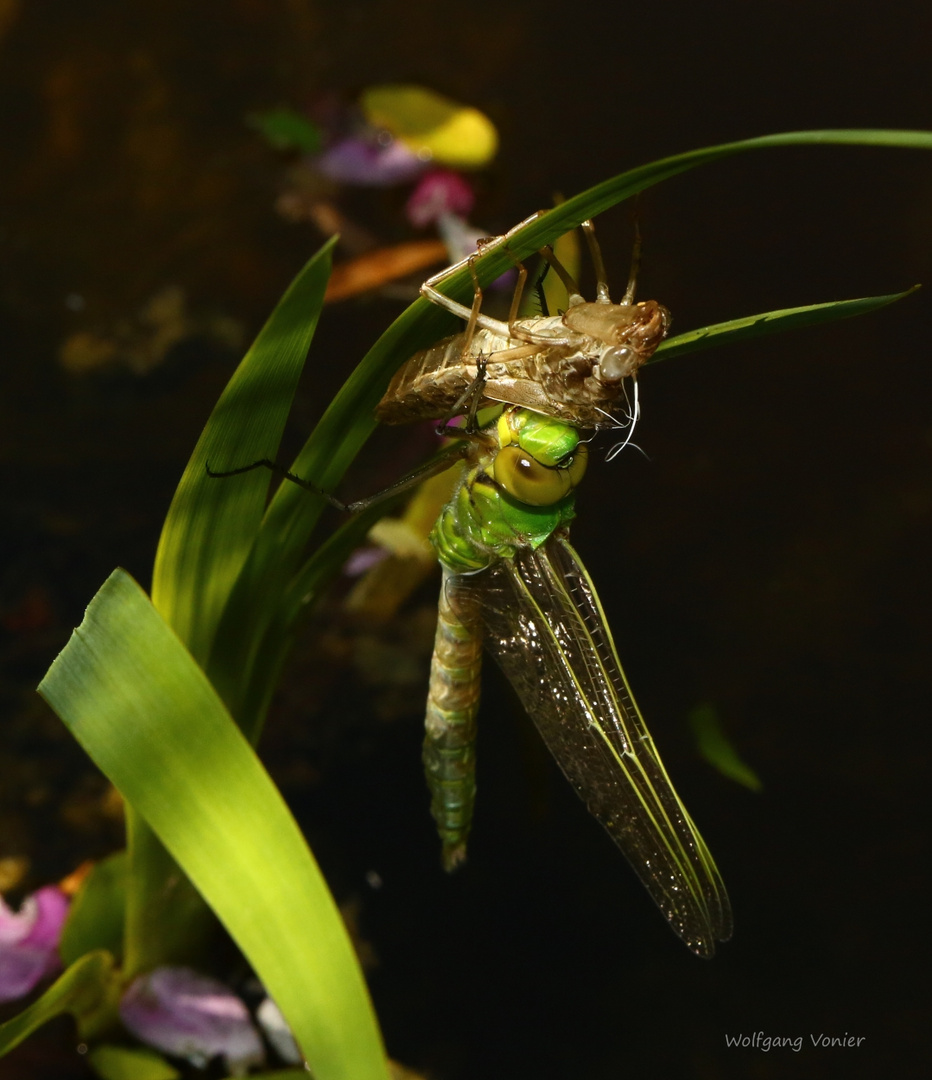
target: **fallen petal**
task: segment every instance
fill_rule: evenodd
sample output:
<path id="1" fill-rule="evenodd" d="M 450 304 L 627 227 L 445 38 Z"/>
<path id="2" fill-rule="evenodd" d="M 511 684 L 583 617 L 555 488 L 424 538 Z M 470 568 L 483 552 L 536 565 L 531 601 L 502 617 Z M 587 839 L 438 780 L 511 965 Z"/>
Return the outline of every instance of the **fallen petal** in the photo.
<path id="1" fill-rule="evenodd" d="M 343 567 L 343 573 L 348 577 L 358 577 L 365 573 L 388 557 L 389 552 L 385 548 L 369 545 L 354 550 L 349 557 Z"/>
<path id="2" fill-rule="evenodd" d="M 456 213 L 445 213 L 440 215 L 437 221 L 437 226 L 440 237 L 446 245 L 451 264 L 457 263 L 477 250 L 477 245 L 479 240 L 490 234 L 470 224 Z"/>
<path id="3" fill-rule="evenodd" d="M 14 1000 L 25 995 L 42 979 L 58 970 L 61 965 L 57 950 L 62 928 L 69 908 L 69 901 L 57 886 L 45 886 L 24 900 L 18 912 L 13 912 L 0 898 L 0 1001 Z"/>
<path id="4" fill-rule="evenodd" d="M 137 978 L 125 992 L 120 1005 L 120 1016 L 125 1027 L 142 1041 L 168 1054 L 186 1059 L 196 1066 L 203 1067 L 214 1057 L 221 1056 L 233 1076 L 244 1076 L 249 1067 L 264 1063 L 264 1052 L 261 1041 L 244 1002 L 219 981 L 183 967 L 161 967 Z"/>

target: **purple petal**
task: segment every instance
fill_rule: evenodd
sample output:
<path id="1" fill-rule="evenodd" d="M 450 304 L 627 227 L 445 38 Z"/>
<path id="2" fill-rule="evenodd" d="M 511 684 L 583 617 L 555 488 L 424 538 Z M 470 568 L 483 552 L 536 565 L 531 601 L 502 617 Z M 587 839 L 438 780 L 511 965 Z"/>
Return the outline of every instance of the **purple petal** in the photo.
<path id="1" fill-rule="evenodd" d="M 38 906 L 38 915 L 29 936 L 29 944 L 52 949 L 57 949 L 64 923 L 70 907 L 70 900 L 57 886 L 51 885 L 40 888 L 33 894 Z"/>
<path id="2" fill-rule="evenodd" d="M 376 546 L 366 546 L 353 551 L 344 565 L 343 572 L 347 577 L 356 577 L 360 576 L 388 557 L 389 552 L 384 548 Z"/>
<path id="3" fill-rule="evenodd" d="M 475 198 L 469 183 L 459 174 L 453 171 L 434 169 L 421 177 L 406 204 L 406 213 L 411 224 L 418 228 L 437 222 L 442 215 L 451 214 L 465 219 L 474 208 Z"/>
<path id="4" fill-rule="evenodd" d="M 14 1000 L 30 992 L 37 983 L 60 968 L 60 961 L 57 950 L 63 924 L 68 911 L 69 901 L 57 886 L 45 886 L 24 900 L 18 912 L 14 913 L 0 898 L 0 1001 Z"/>
<path id="5" fill-rule="evenodd" d="M 394 139 L 383 145 L 353 136 L 342 139 L 311 160 L 315 168 L 329 178 L 337 182 L 364 186 L 387 187 L 411 181 L 425 170 L 428 165 L 403 143 Z"/>
<path id="6" fill-rule="evenodd" d="M 221 982 L 183 967 L 162 967 L 136 978 L 124 994 L 120 1006 L 120 1016 L 125 1027 L 142 1041 L 168 1054 L 185 1058 L 200 1067 L 219 1054 L 233 1075 L 244 1075 L 248 1067 L 264 1063 L 264 1050 L 245 1004 Z"/>

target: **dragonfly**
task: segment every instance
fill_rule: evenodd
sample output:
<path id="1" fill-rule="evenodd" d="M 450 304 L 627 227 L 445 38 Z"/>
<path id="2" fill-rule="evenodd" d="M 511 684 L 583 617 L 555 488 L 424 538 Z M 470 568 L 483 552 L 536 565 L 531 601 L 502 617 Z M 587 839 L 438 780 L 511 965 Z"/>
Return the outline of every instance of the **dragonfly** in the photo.
<path id="1" fill-rule="evenodd" d="M 621 850 L 676 933 L 694 953 L 707 958 L 732 934 L 732 917 L 727 892 L 711 854 L 673 786 L 626 679 L 595 586 L 569 539 L 569 526 L 575 515 L 575 491 L 587 467 L 588 447 L 580 428 L 522 407 L 509 405 L 485 427 L 465 431 L 428 466 L 408 475 L 384 492 L 347 505 L 267 458 L 223 473 L 207 469 L 212 477 L 232 476 L 264 466 L 348 512 L 359 512 L 460 460 L 462 476 L 429 535 L 443 572 L 426 710 L 423 761 L 445 867 L 451 871 L 465 860 L 475 801 L 475 745 L 483 647 L 497 660 L 565 776 Z"/>
<path id="2" fill-rule="evenodd" d="M 509 406 L 487 427 L 465 436 L 465 463 L 458 487 L 430 535 L 443 572 L 427 706 L 423 757 L 446 868 L 452 869 L 464 860 L 475 798 L 475 740 L 483 645 L 501 666 L 564 774 L 628 860 L 673 929 L 691 950 L 703 957 L 712 957 L 717 943 L 731 937 L 732 917 L 727 893 L 712 856 L 672 784 L 625 677 L 594 584 L 569 540 L 576 488 L 586 469 L 587 446 L 578 428 L 521 407 Z"/>
<path id="3" fill-rule="evenodd" d="M 581 223 L 597 277 L 595 301 L 586 301 L 575 281 L 549 246 L 539 252 L 565 285 L 569 303 L 562 315 L 517 318 L 528 270 L 517 259 L 518 279 L 507 323 L 481 313 L 483 295 L 473 266 L 476 259 L 496 246 L 505 246 L 516 231 L 541 215 L 536 214 L 505 234 L 482 243 L 478 251 L 424 282 L 420 292 L 431 301 L 467 321 L 466 330 L 415 354 L 397 371 L 376 409 L 377 420 L 390 424 L 453 416 L 467 403 L 471 411 L 495 403 L 519 405 L 583 428 L 596 429 L 620 426 L 614 412 L 626 400 L 625 379 L 632 379 L 636 401 L 630 415 L 631 427 L 637 417 L 636 374 L 668 334 L 671 321 L 669 310 L 655 300 L 634 302 L 640 245 L 637 237 L 628 286 L 619 304 L 612 303 L 601 252 L 591 220 Z M 447 297 L 437 287 L 465 265 L 473 276 L 474 296 L 471 309 Z"/>

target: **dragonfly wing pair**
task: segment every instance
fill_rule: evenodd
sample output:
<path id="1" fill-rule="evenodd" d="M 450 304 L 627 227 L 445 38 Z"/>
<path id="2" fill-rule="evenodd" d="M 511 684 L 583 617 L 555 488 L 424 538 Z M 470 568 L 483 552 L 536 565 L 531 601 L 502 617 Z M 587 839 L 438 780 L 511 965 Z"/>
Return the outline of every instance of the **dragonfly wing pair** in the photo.
<path id="1" fill-rule="evenodd" d="M 731 937 L 731 912 L 726 891 L 712 857 L 672 785 L 627 684 L 592 581 L 565 537 L 558 532 L 535 550 L 523 548 L 479 573 L 450 576 L 446 582 L 447 600 L 461 618 L 475 627 L 511 682 L 562 770 L 595 816 L 612 836 L 678 935 L 698 956 L 713 956 L 716 942 Z"/>

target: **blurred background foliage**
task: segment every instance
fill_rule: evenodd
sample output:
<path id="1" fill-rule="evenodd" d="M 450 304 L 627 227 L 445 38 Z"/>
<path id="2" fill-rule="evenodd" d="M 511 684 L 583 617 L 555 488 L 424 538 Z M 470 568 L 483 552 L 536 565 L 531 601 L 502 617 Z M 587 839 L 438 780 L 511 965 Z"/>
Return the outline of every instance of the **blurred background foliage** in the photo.
<path id="1" fill-rule="evenodd" d="M 930 452 L 929 300 L 925 293 L 861 320 L 652 367 L 641 375 L 640 455 L 589 470 L 573 536 L 599 586 L 631 681 L 680 791 L 718 859 L 736 910 L 736 938 L 711 965 L 699 964 L 669 933 L 615 850 L 565 785 L 502 683 L 489 674 L 480 746 L 478 818 L 469 866 L 456 878 L 442 876 L 420 768 L 420 725 L 435 600 L 433 581 L 385 628 L 347 613 L 338 596 L 307 629 L 271 715 L 264 751 L 367 955 L 372 990 L 391 1055 L 439 1079 L 583 1076 L 794 1077 L 908 1075 L 926 1056 L 923 812 L 929 760 Z M 474 2 L 453 12 L 422 0 L 322 4 L 304 0 L 0 2 L 0 531 L 1 883 L 15 896 L 121 844 L 119 804 L 32 690 L 103 579 L 118 562 L 147 585 L 159 527 L 193 443 L 241 351 L 324 234 L 294 207 L 296 159 L 269 147 L 246 118 L 281 106 L 318 112 L 379 82 L 416 82 L 481 109 L 499 129 L 499 155 L 475 179 L 475 221 L 492 233 L 625 168 L 689 148 L 775 131 L 822 127 L 932 128 L 928 72 L 932 11 L 917 1 L 649 5 Z M 932 163 L 921 153 L 852 148 L 803 148 L 738 158 L 668 181 L 640 201 L 644 254 L 640 293 L 670 306 L 678 331 L 759 310 L 932 285 Z M 286 459 L 365 350 L 415 293 L 414 278 L 331 306 L 322 319 L 286 441 Z M 419 238 L 404 218 L 404 189 L 334 191 L 345 239 L 339 258 Z M 0 1077 L 84 1076 L 66 1021 L 0 1063 Z M 763 791 L 728 783 L 702 762 L 687 717 L 708 702 Z M 429 433 L 381 433 L 346 486 L 350 496 L 390 481 L 432 444 Z M 725 1033 L 866 1035 L 858 1051 L 726 1051 Z M 614 211 L 598 222 L 616 295 L 624 287 L 631 240 L 630 211 Z"/>

